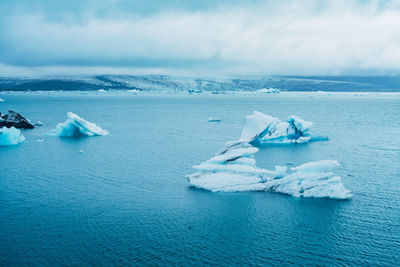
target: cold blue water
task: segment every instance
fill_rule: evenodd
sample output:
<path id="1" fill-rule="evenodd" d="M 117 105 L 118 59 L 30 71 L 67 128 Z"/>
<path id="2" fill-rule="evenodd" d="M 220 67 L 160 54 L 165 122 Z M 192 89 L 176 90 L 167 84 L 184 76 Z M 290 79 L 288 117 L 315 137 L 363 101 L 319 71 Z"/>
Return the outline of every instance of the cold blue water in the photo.
<path id="1" fill-rule="evenodd" d="M 18 265 L 93 265 L 97 266 L 124 265 L 288 265 L 295 264 L 332 266 L 367 265 L 394 266 L 400 263 L 400 97 L 376 95 L 361 96 L 353 95 L 282 94 L 277 96 L 197 95 L 133 95 L 114 93 L 32 93 L 1 93 L 0 111 L 14 110 L 34 121 L 44 121 L 45 126 L 23 131 L 26 141 L 16 146 L 0 147 L 0 264 L 5 266 Z M 267 192 L 214 193 L 189 187 L 184 175 L 194 173 L 192 166 L 201 163 L 223 148 L 226 141 L 238 139 L 243 125 L 243 118 L 254 110 L 283 119 L 293 114 L 314 123 L 313 132 L 331 137 L 329 141 L 297 145 L 264 147 L 256 154 L 257 166 L 271 169 L 276 165 L 292 164 L 297 165 L 313 160 L 336 159 L 343 165 L 335 171 L 354 196 L 351 200 L 309 199 Z M 69 110 L 111 132 L 106 136 L 81 138 L 62 138 L 45 135 L 59 123 L 64 121 Z M 207 122 L 208 117 L 220 117 L 222 122 Z"/>

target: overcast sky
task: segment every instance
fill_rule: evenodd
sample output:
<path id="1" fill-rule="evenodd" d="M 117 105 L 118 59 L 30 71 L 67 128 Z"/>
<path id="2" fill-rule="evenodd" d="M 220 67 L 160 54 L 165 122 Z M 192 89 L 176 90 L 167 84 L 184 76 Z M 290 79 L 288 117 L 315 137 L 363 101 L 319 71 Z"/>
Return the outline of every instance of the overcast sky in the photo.
<path id="1" fill-rule="evenodd" d="M 400 1 L 341 0 L 337 1 L 307 0 L 279 1 L 167 0 L 146 1 L 108 0 L 93 1 L 84 0 L 0 0 L 0 75 L 34 73 L 43 74 L 94 73 L 155 73 L 205 75 L 392 75 L 400 73 Z"/>

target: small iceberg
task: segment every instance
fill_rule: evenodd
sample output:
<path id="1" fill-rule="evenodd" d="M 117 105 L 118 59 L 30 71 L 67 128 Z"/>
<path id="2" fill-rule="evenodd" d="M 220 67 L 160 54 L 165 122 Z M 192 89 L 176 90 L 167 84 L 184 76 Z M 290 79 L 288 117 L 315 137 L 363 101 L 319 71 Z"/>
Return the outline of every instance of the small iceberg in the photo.
<path id="1" fill-rule="evenodd" d="M 4 99 L 0 98 L 0 102 L 4 102 Z"/>
<path id="2" fill-rule="evenodd" d="M 141 91 L 137 89 L 130 89 L 132 90 L 127 90 L 128 93 L 133 93 L 134 94 L 141 93 Z"/>
<path id="3" fill-rule="evenodd" d="M 280 90 L 275 88 L 271 88 L 267 89 L 268 88 L 265 88 L 261 89 L 257 91 L 256 92 L 260 94 L 279 94 L 280 92 Z"/>
<path id="4" fill-rule="evenodd" d="M 26 138 L 22 135 L 20 130 L 14 127 L 6 128 L 8 127 L 4 127 L 0 128 L 0 146 L 16 145 L 24 141 L 25 139 Z"/>
<path id="5" fill-rule="evenodd" d="M 221 118 L 219 118 L 209 117 L 208 120 L 208 122 L 221 122 Z"/>
<path id="6" fill-rule="evenodd" d="M 194 89 L 190 89 L 186 91 L 190 94 L 201 94 L 204 92 L 202 90 Z"/>
<path id="7" fill-rule="evenodd" d="M 68 112 L 67 115 L 68 119 L 63 123 L 59 123 L 54 130 L 49 133 L 49 135 L 64 137 L 71 137 L 92 136 L 98 136 L 107 135 L 108 131 L 104 130 L 95 124 L 87 121 L 72 112 Z"/>
<path id="8" fill-rule="evenodd" d="M 45 125 L 41 120 L 40 122 L 39 120 L 35 122 L 34 125 L 35 126 L 40 126 L 38 127 L 43 126 Z"/>
<path id="9" fill-rule="evenodd" d="M 243 142 L 248 142 L 254 145 L 273 144 L 298 143 L 305 143 L 311 141 L 324 141 L 328 140 L 328 137 L 313 135 L 310 131 L 313 124 L 304 120 L 299 117 L 292 115 L 284 122 L 276 118 L 254 110 L 253 114 L 249 115 L 245 118 L 245 125 L 239 140 Z"/>

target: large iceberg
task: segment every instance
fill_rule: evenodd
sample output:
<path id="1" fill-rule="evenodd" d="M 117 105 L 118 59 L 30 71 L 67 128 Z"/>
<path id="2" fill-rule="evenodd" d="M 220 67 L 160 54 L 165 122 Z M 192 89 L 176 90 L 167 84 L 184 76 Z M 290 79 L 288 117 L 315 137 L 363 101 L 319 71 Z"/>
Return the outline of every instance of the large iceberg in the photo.
<path id="1" fill-rule="evenodd" d="M 285 143 L 303 143 L 311 141 L 324 140 L 328 140 L 328 137 L 313 135 L 310 131 L 313 124 L 293 115 L 289 116 L 287 120 L 284 122 L 276 118 L 254 110 L 253 114 L 246 116 L 245 121 L 245 125 L 239 140 L 243 142 L 248 142 L 254 145 Z"/>
<path id="2" fill-rule="evenodd" d="M 330 171 L 340 165 L 336 160 L 324 160 L 311 162 L 295 167 L 289 169 L 285 166 L 275 166 L 275 170 L 269 170 L 257 167 L 256 162 L 253 155 L 259 150 L 247 143 L 241 142 L 228 143 L 226 149 L 216 155 L 207 161 L 193 167 L 197 172 L 186 177 L 189 183 L 194 187 L 216 192 L 259 191 L 267 191 L 283 193 L 298 197 L 309 197 L 324 198 L 347 199 L 353 196 L 343 185 L 339 176 L 336 176 Z"/>
<path id="3" fill-rule="evenodd" d="M 15 145 L 24 141 L 25 139 L 26 138 L 22 135 L 20 130 L 15 128 L 16 127 L 6 128 L 8 127 L 3 127 L 1 128 L 0 129 L 0 146 Z"/>
<path id="4" fill-rule="evenodd" d="M 53 131 L 48 134 L 63 137 L 70 137 L 91 136 L 96 136 L 107 135 L 108 131 L 104 130 L 95 124 L 87 121 L 83 119 L 77 115 L 69 111 L 67 114 L 68 119 L 63 123 L 59 123 Z"/>
<path id="5" fill-rule="evenodd" d="M 343 185 L 339 176 L 334 175 L 331 170 L 341 165 L 335 160 L 325 160 L 310 162 L 296 167 L 276 166 L 274 170 L 269 170 L 257 167 L 254 155 L 259 149 L 253 146 L 265 142 L 276 141 L 292 143 L 311 138 L 308 130 L 312 124 L 294 116 L 290 116 L 286 123 L 277 119 L 255 111 L 252 115 L 248 116 L 240 140 L 226 143 L 224 150 L 218 153 L 210 159 L 194 167 L 197 172 L 186 177 L 191 186 L 215 192 L 220 191 L 225 192 L 248 191 L 267 191 L 283 193 L 298 197 L 306 197 L 348 199 L 353 196 Z"/>

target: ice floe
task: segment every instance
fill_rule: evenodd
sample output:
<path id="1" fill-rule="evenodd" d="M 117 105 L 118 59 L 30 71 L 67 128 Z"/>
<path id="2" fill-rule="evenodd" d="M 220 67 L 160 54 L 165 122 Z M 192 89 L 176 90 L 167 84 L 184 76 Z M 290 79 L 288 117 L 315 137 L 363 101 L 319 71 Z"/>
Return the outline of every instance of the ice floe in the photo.
<path id="1" fill-rule="evenodd" d="M 108 131 L 104 130 L 95 124 L 87 121 L 83 119 L 77 115 L 71 112 L 67 112 L 67 120 L 63 123 L 59 123 L 54 130 L 49 133 L 49 135 L 64 137 L 69 137 L 90 136 L 96 136 L 107 135 Z"/>
<path id="2" fill-rule="evenodd" d="M 209 117 L 208 120 L 208 122 L 221 122 L 221 118 L 215 117 Z"/>
<path id="3" fill-rule="evenodd" d="M 265 88 L 261 89 L 255 92 L 262 94 L 279 94 L 280 92 L 280 90 L 275 88 Z"/>
<path id="4" fill-rule="evenodd" d="M 129 93 L 137 94 L 142 92 L 141 91 L 136 89 L 130 89 L 132 90 L 127 90 L 128 94 Z"/>
<path id="5" fill-rule="evenodd" d="M 41 120 L 40 122 L 39 120 L 35 122 L 34 125 L 35 126 L 40 126 L 38 127 L 43 126 L 45 125 Z"/>
<path id="6" fill-rule="evenodd" d="M 2 146 L 15 145 L 24 141 L 25 139 L 26 138 L 22 135 L 20 130 L 15 128 L 16 127 L 6 128 L 8 127 L 4 127 L 0 128 L 0 146 Z"/>
<path id="7" fill-rule="evenodd" d="M 265 136 L 285 142 L 288 140 L 301 140 L 305 138 L 310 141 L 310 136 L 306 134 L 313 124 L 291 115 L 285 123 L 275 118 L 255 111 L 252 115 L 248 116 L 240 140 L 229 142 L 225 145 L 225 149 L 218 153 L 213 157 L 199 165 L 193 167 L 197 172 L 186 177 L 191 186 L 215 192 L 258 191 L 267 191 L 283 193 L 298 197 L 330 198 L 339 199 L 348 199 L 353 196 L 343 185 L 340 177 L 330 171 L 340 165 L 337 160 L 323 160 L 306 163 L 296 167 L 276 166 L 274 170 L 269 170 L 257 167 L 254 155 L 260 150 L 254 146 L 263 142 Z"/>

